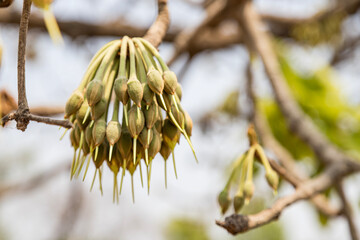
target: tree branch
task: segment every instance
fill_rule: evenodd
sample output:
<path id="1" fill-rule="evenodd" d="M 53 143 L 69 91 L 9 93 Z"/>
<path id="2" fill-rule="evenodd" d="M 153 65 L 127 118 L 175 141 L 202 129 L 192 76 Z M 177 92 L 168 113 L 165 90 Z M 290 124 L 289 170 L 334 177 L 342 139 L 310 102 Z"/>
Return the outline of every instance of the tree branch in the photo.
<path id="1" fill-rule="evenodd" d="M 65 128 L 72 128 L 73 126 L 73 125 L 70 121 L 66 120 L 59 120 L 46 117 L 37 116 L 32 114 L 29 114 L 28 116 L 29 120 L 30 120 L 47 124 L 52 125 L 61 126 Z"/>
<path id="2" fill-rule="evenodd" d="M 13 0 L 0 0 L 0 8 L 5 8 L 10 6 L 13 2 Z"/>
<path id="3" fill-rule="evenodd" d="M 26 128 L 29 122 L 27 118 L 21 116 L 29 113 L 29 109 L 27 100 L 26 96 L 25 75 L 25 68 L 26 46 L 26 40 L 28 28 L 30 14 L 32 1 L 30 0 L 23 0 L 23 7 L 22 14 L 20 22 L 19 34 L 18 55 L 18 67 L 17 65 L 18 71 L 18 109 L 16 113 L 18 116 L 16 120 L 17 122 L 17 128 L 20 130 L 25 131 Z"/>
<path id="4" fill-rule="evenodd" d="M 59 20 L 58 23 L 61 32 L 73 38 L 81 36 L 123 36 L 127 35 L 133 37 L 143 36 L 147 30 L 144 28 L 135 27 L 125 23 L 123 19 L 120 18 L 116 20 L 99 24 L 83 22 L 79 21 L 64 21 Z M 21 16 L 18 12 L 10 11 L 0 11 L 0 23 L 7 24 L 14 24 L 18 25 L 20 20 Z M 46 32 L 46 27 L 44 22 L 42 18 L 34 14 L 31 14 L 30 19 L 29 28 L 39 29 Z M 173 41 L 175 37 L 178 32 L 176 30 L 171 32 L 167 32 L 164 38 L 165 41 Z"/>
<path id="5" fill-rule="evenodd" d="M 338 183 L 337 185 L 336 183 L 336 188 L 342 202 L 343 206 L 343 213 L 348 223 L 350 232 L 351 234 L 352 240 L 359 240 L 359 237 L 358 232 L 356 228 L 356 225 L 353 219 L 353 216 L 351 207 L 347 199 L 343 189 L 342 183 Z"/>
<path id="6" fill-rule="evenodd" d="M 175 45 L 176 49 L 175 52 L 171 58 L 169 62 L 170 66 L 182 53 L 186 51 L 191 44 L 202 32 L 206 27 L 212 23 L 213 23 L 214 19 L 219 18 L 226 9 L 226 5 L 227 1 L 222 1 L 216 0 L 209 5 L 206 10 L 207 11 L 207 15 L 206 17 L 201 24 L 191 31 L 190 33 L 186 31 L 185 30 L 178 34 L 178 35 L 175 40 Z"/>
<path id="7" fill-rule="evenodd" d="M 319 176 L 314 179 L 305 182 L 298 186 L 298 187 L 294 193 L 288 196 L 278 199 L 271 208 L 266 209 L 256 214 L 246 216 L 235 214 L 225 218 L 225 221 L 216 221 L 216 224 L 226 229 L 230 233 L 234 235 L 240 233 L 262 226 L 278 219 L 283 210 L 288 206 L 300 200 L 307 199 L 312 197 L 321 192 L 322 192 L 330 187 L 340 179 L 350 174 L 360 170 L 360 167 L 354 169 L 349 165 L 338 163 L 334 163 Z"/>
<path id="8" fill-rule="evenodd" d="M 170 19 L 167 4 L 167 0 L 158 0 L 158 15 L 156 20 L 155 21 L 146 33 L 144 37 L 146 39 L 150 42 L 153 46 L 158 47 L 162 41 L 165 36 L 170 23 Z"/>

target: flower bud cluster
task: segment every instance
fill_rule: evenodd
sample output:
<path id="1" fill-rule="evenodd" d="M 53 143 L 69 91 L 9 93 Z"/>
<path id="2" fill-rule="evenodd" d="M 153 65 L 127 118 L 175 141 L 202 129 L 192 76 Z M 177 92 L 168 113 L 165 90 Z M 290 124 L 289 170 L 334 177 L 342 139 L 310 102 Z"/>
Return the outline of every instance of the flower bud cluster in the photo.
<path id="1" fill-rule="evenodd" d="M 262 147 L 258 144 L 256 134 L 253 126 L 249 126 L 248 134 L 250 145 L 249 150 L 238 158 L 235 162 L 233 166 L 232 172 L 224 188 L 221 192 L 218 197 L 218 202 L 221 208 L 223 215 L 227 211 L 231 204 L 231 200 L 230 195 L 231 186 L 239 179 L 236 193 L 233 199 L 233 204 L 235 212 L 237 213 L 241 210 L 243 206 L 249 203 L 254 193 L 255 187 L 253 181 L 253 168 L 254 160 L 257 159 L 264 167 L 266 172 L 265 176 L 267 181 L 269 185 L 274 191 L 276 193 L 279 181 L 278 175 L 271 167 Z"/>
<path id="2" fill-rule="evenodd" d="M 165 162 L 165 181 L 166 179 L 166 162 L 171 153 L 173 157 L 175 174 L 174 148 L 179 141 L 182 134 L 189 144 L 196 158 L 190 138 L 192 130 L 192 121 L 190 117 L 180 104 L 181 96 L 181 87 L 177 80 L 176 76 L 167 66 L 160 56 L 157 50 L 147 41 L 141 38 L 130 38 L 126 36 L 121 40 L 112 41 L 101 48 L 92 59 L 80 85 L 73 93 L 67 101 L 65 109 L 65 117 L 75 125 L 70 134 L 71 143 L 75 150 L 71 171 L 71 177 L 79 175 L 83 168 L 87 159 L 84 175 L 84 179 L 91 159 L 96 168 L 94 178 L 99 173 L 100 187 L 103 162 L 107 165 L 114 174 L 114 202 L 118 197 L 117 176 L 121 170 L 120 194 L 123 179 L 127 171 L 131 176 L 133 190 L 133 173 L 139 168 L 142 181 L 142 160 L 147 170 L 148 190 L 150 181 L 152 161 L 159 152 Z"/>

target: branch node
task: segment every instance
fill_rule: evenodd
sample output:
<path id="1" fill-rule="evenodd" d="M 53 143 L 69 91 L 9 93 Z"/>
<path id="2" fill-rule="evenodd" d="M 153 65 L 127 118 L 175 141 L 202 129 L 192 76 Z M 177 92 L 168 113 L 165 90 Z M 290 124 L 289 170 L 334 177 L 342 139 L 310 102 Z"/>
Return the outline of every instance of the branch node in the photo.
<path id="1" fill-rule="evenodd" d="M 231 216 L 227 217 L 226 217 L 224 222 L 218 221 L 216 221 L 216 224 L 224 228 L 230 233 L 234 235 L 238 234 L 239 233 L 246 232 L 249 228 L 249 220 L 247 216 L 246 215 L 236 214 L 232 214 Z"/>

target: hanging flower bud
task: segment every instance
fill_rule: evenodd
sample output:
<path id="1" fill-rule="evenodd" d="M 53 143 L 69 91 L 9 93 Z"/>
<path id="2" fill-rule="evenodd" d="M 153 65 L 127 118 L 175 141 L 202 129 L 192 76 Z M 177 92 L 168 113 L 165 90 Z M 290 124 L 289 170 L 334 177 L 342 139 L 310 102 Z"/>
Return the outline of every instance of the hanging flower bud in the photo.
<path id="1" fill-rule="evenodd" d="M 89 119 L 83 123 L 86 113 L 89 107 L 89 105 L 88 105 L 86 100 L 85 100 L 80 108 L 76 114 L 76 118 L 79 125 L 82 130 L 84 130 L 89 122 Z"/>
<path id="2" fill-rule="evenodd" d="M 154 125 L 158 118 L 158 113 L 159 113 L 158 109 L 158 105 L 154 102 L 152 102 L 148 108 L 144 110 L 144 111 L 146 126 L 149 129 L 151 129 Z"/>
<path id="3" fill-rule="evenodd" d="M 147 74 L 147 77 L 149 86 L 154 93 L 158 94 L 162 94 L 163 92 L 164 86 L 164 82 L 161 75 L 159 71 L 155 69 L 151 69 Z"/>
<path id="4" fill-rule="evenodd" d="M 128 101 L 129 97 L 127 90 L 128 86 L 127 85 L 127 78 L 125 77 L 118 77 L 114 82 L 114 90 L 117 97 L 124 105 L 126 105 Z"/>
<path id="5" fill-rule="evenodd" d="M 274 189 L 274 191 L 277 191 L 277 188 L 279 183 L 279 179 L 277 173 L 271 169 L 266 172 L 266 179 L 270 187 Z"/>
<path id="6" fill-rule="evenodd" d="M 228 191 L 224 189 L 219 195 L 218 198 L 218 202 L 221 208 L 222 214 L 225 214 L 231 203 L 231 199 L 230 199 Z"/>
<path id="7" fill-rule="evenodd" d="M 161 146 L 160 153 L 164 160 L 167 160 L 171 153 L 172 153 L 172 149 L 164 142 L 162 142 Z"/>
<path id="8" fill-rule="evenodd" d="M 140 134 L 139 136 L 139 140 L 142 145 L 145 149 L 148 149 L 151 142 L 153 138 L 153 130 L 151 129 L 143 128 L 143 129 Z"/>
<path id="9" fill-rule="evenodd" d="M 119 152 L 120 152 L 123 159 L 128 159 L 130 155 L 132 147 L 132 139 L 130 133 L 126 130 L 122 129 L 120 137 L 118 142 L 117 145 Z"/>
<path id="10" fill-rule="evenodd" d="M 121 161 L 120 162 L 121 158 L 121 155 L 117 149 L 116 148 L 112 151 L 114 151 L 113 156 L 114 156 L 111 161 L 108 158 L 107 160 L 107 164 L 109 168 L 113 173 L 117 174 L 119 172 Z"/>
<path id="11" fill-rule="evenodd" d="M 106 111 L 107 106 L 107 102 L 106 102 L 105 98 L 102 98 L 95 106 L 91 107 L 91 114 L 92 120 L 97 121 Z"/>
<path id="12" fill-rule="evenodd" d="M 94 145 L 92 134 L 92 127 L 89 126 L 91 125 L 88 125 L 85 130 L 85 140 L 89 147 L 93 147 Z"/>
<path id="13" fill-rule="evenodd" d="M 107 153 L 108 151 L 106 142 L 103 142 L 98 148 L 97 157 L 95 151 L 93 154 L 93 161 L 95 165 L 96 168 L 100 168 L 103 163 L 106 159 L 107 157 Z"/>
<path id="14" fill-rule="evenodd" d="M 80 142 L 81 130 L 78 123 L 76 122 L 74 126 L 74 131 L 75 129 L 74 133 L 75 139 L 78 145 Z"/>
<path id="15" fill-rule="evenodd" d="M 143 88 L 143 99 L 145 103 L 145 104 L 149 106 L 153 101 L 154 97 L 154 93 L 150 88 L 148 84 L 149 83 L 144 83 L 142 84 Z"/>
<path id="16" fill-rule="evenodd" d="M 161 148 L 161 138 L 159 133 L 155 130 L 153 132 L 153 138 L 150 144 L 149 149 L 149 157 L 153 159 L 160 150 Z"/>
<path id="17" fill-rule="evenodd" d="M 244 190 L 245 204 L 249 204 L 248 203 L 251 199 L 253 195 L 254 191 L 254 185 L 252 181 L 246 181 L 244 185 Z"/>
<path id="18" fill-rule="evenodd" d="M 79 147 L 79 143 L 76 138 L 75 135 L 75 128 L 71 130 L 70 135 L 70 140 L 71 144 L 75 150 L 76 149 Z"/>
<path id="19" fill-rule="evenodd" d="M 234 198 L 233 203 L 235 212 L 237 213 L 241 210 L 244 205 L 245 200 L 242 194 L 237 194 Z"/>
<path id="20" fill-rule="evenodd" d="M 120 152 L 117 147 L 115 148 L 114 149 L 114 154 L 113 154 L 114 156 L 111 162 L 115 162 L 116 165 L 118 169 L 117 168 L 118 172 L 121 166 L 122 166 L 123 160 L 123 159 Z"/>
<path id="21" fill-rule="evenodd" d="M 84 98 L 82 92 L 78 90 L 76 90 L 70 97 L 67 102 L 65 108 L 65 118 L 69 118 L 72 114 L 76 113 L 80 108 L 84 100 Z"/>
<path id="22" fill-rule="evenodd" d="M 93 139 L 94 143 L 94 146 L 98 146 L 104 142 L 106 130 L 106 121 L 102 118 L 98 120 L 94 123 L 92 134 Z"/>
<path id="23" fill-rule="evenodd" d="M 91 81 L 90 81 L 88 85 L 87 86 L 86 95 L 88 102 L 89 106 L 93 106 L 101 100 L 103 96 L 104 87 L 101 80 L 99 79 L 95 79 Z"/>
<path id="24" fill-rule="evenodd" d="M 175 146 L 178 141 L 179 141 L 180 137 L 180 132 L 178 128 L 171 123 L 169 119 L 164 120 L 164 124 L 162 130 L 163 142 L 164 142 L 172 149 L 174 149 Z"/>
<path id="25" fill-rule="evenodd" d="M 121 126 L 119 122 L 117 121 L 110 121 L 107 126 L 106 129 L 106 136 L 109 143 L 109 144 L 113 146 L 119 139 L 121 135 Z"/>
<path id="26" fill-rule="evenodd" d="M 129 79 L 127 83 L 127 92 L 133 102 L 139 107 L 141 106 L 141 101 L 143 97 L 143 90 L 142 85 L 139 80 L 135 77 L 133 77 Z"/>
<path id="27" fill-rule="evenodd" d="M 163 74 L 164 84 L 164 88 L 165 92 L 166 92 L 171 95 L 175 94 L 177 86 L 178 86 L 177 82 L 177 78 L 174 72 L 169 70 L 165 70 Z"/>
<path id="28" fill-rule="evenodd" d="M 184 110 L 185 122 L 185 130 L 187 134 L 189 137 L 192 136 L 193 121 L 192 120 L 189 114 L 185 111 Z"/>
<path id="29" fill-rule="evenodd" d="M 176 94 L 180 101 L 182 98 L 182 88 L 180 84 L 181 83 L 177 83 L 177 86 L 175 92 L 176 90 Z"/>
<path id="30" fill-rule="evenodd" d="M 35 6 L 40 8 L 44 8 L 50 5 L 53 1 L 54 0 L 32 0 Z"/>
<path id="31" fill-rule="evenodd" d="M 128 114 L 129 121 L 129 125 L 128 128 L 130 133 L 133 138 L 136 138 L 140 133 L 144 127 L 145 121 L 144 115 L 140 109 L 137 106 L 133 105 L 130 110 Z"/>
<path id="32" fill-rule="evenodd" d="M 171 99 L 170 95 L 169 95 L 166 93 L 165 92 L 162 96 L 164 101 L 161 100 L 161 96 L 160 95 L 156 95 L 156 99 L 160 107 L 165 110 L 165 111 L 170 109 L 171 107 Z"/>
<path id="33" fill-rule="evenodd" d="M 84 156 L 85 156 L 90 153 L 90 148 L 86 141 L 84 141 L 82 147 L 83 152 Z"/>
<path id="34" fill-rule="evenodd" d="M 172 115 L 173 113 L 174 118 L 179 126 L 182 128 L 184 128 L 185 120 L 184 114 L 180 111 L 176 109 L 175 105 L 172 105 L 171 109 Z"/>

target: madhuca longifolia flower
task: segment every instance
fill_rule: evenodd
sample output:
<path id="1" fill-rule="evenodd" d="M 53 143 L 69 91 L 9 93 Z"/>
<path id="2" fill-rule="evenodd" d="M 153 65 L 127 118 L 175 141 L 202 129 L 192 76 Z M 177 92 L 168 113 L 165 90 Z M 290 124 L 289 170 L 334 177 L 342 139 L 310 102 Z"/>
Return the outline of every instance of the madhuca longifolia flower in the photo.
<path id="1" fill-rule="evenodd" d="M 253 181 L 253 171 L 254 159 L 258 160 L 264 167 L 266 172 L 265 177 L 270 187 L 273 188 L 275 195 L 278 187 L 279 178 L 276 172 L 271 167 L 263 149 L 258 142 L 255 130 L 252 124 L 250 125 L 248 131 L 248 137 L 250 145 L 250 149 L 234 161 L 231 174 L 224 188 L 218 196 L 218 202 L 222 212 L 224 215 L 231 203 L 230 192 L 232 185 L 237 184 L 237 190 L 235 195 L 233 198 L 233 204 L 235 212 L 237 213 L 241 210 L 243 206 L 249 203 L 255 191 L 255 187 Z M 185 130 L 190 132 L 187 134 L 191 136 L 191 131 L 190 124 L 192 127 L 192 121 L 185 113 Z"/>
<path id="2" fill-rule="evenodd" d="M 139 169 L 142 183 L 142 168 L 147 172 L 148 189 L 149 191 L 152 163 L 155 156 L 160 155 L 164 158 L 165 174 L 165 186 L 166 184 L 166 161 L 171 154 L 176 177 L 174 150 L 180 139 L 180 135 L 184 136 L 196 157 L 190 138 L 193 124 L 189 115 L 181 106 L 182 91 L 175 74 L 168 67 L 162 59 L 156 49 L 147 40 L 140 38 L 130 38 L 126 36 L 122 39 L 110 42 L 101 48 L 92 59 L 79 86 L 70 97 L 66 104 L 65 117 L 75 125 L 70 134 L 71 143 L 74 148 L 74 156 L 71 168 L 71 178 L 79 176 L 84 168 L 83 181 L 86 176 L 91 160 L 95 167 L 95 172 L 91 188 L 92 188 L 97 175 L 99 179 L 101 193 L 102 189 L 101 181 L 103 168 L 106 164 L 114 175 L 113 199 L 117 201 L 122 188 L 123 178 L 130 173 L 133 190 L 133 175 Z M 118 185 L 118 175 L 121 179 Z M 145 164 L 145 168 L 141 167 Z"/>
<path id="3" fill-rule="evenodd" d="M 40 8 L 43 12 L 44 16 L 45 25 L 48 31 L 49 35 L 53 41 L 53 42 L 58 43 L 62 43 L 63 39 L 58 25 L 54 16 L 51 10 L 51 5 L 53 1 L 54 0 L 32 0 L 32 1 L 36 7 Z"/>

